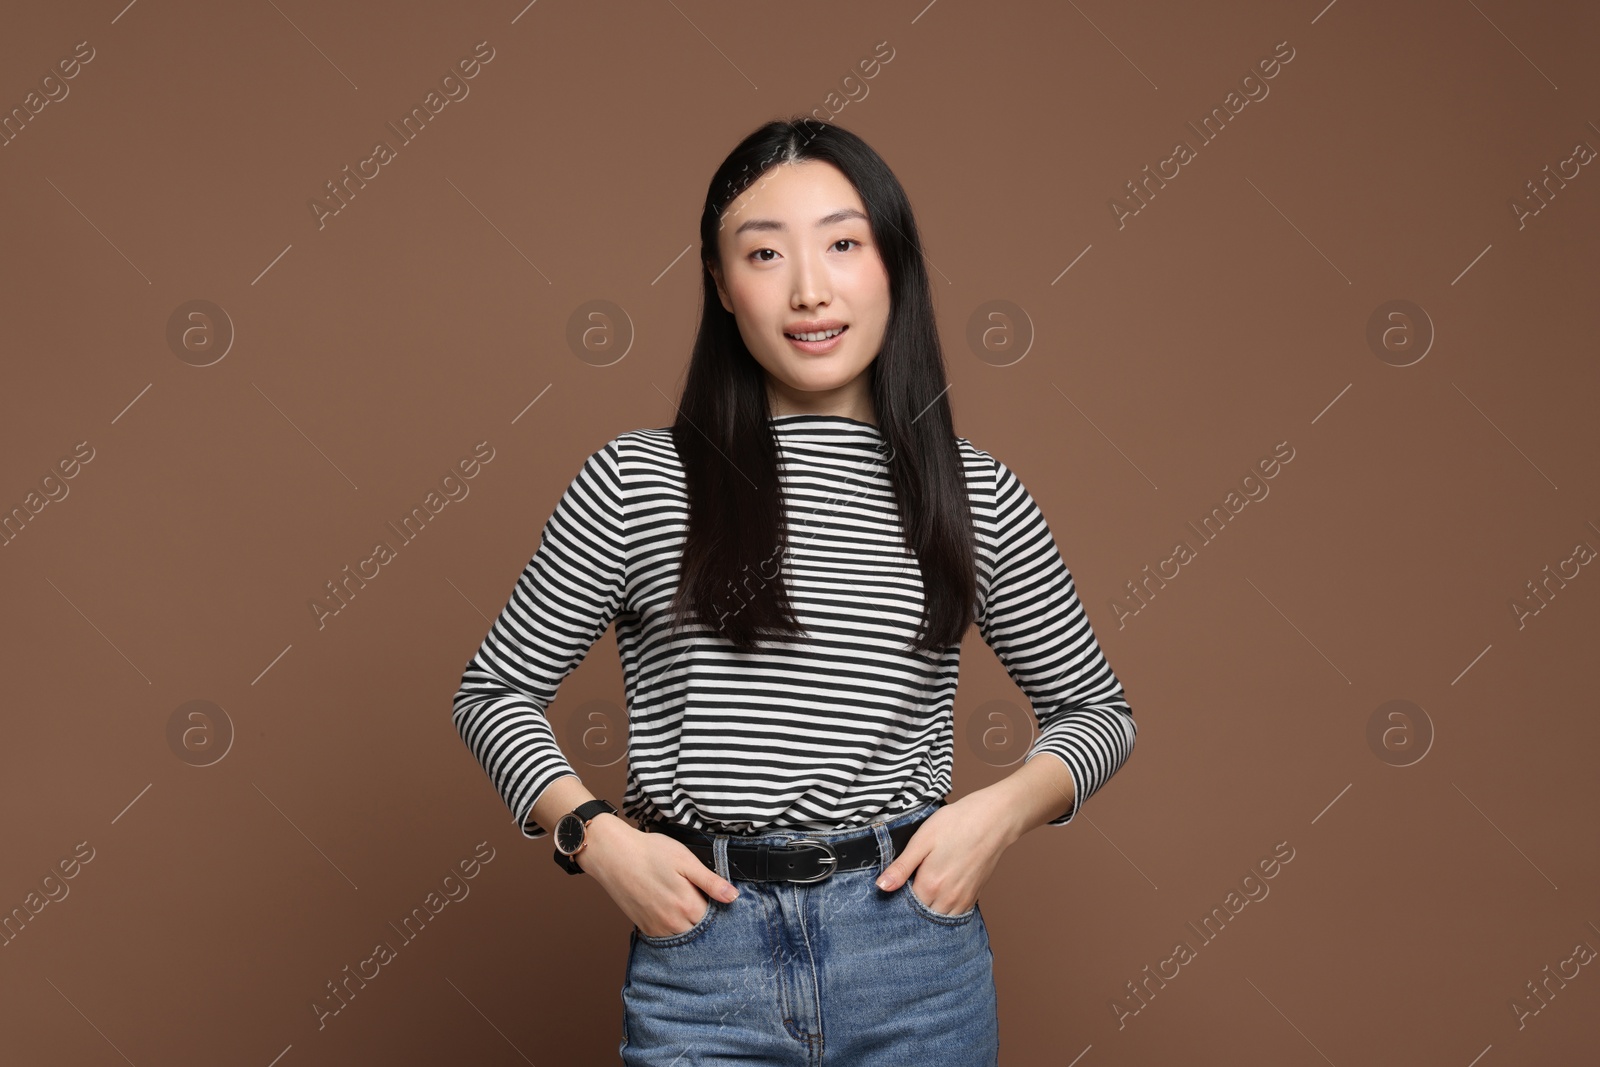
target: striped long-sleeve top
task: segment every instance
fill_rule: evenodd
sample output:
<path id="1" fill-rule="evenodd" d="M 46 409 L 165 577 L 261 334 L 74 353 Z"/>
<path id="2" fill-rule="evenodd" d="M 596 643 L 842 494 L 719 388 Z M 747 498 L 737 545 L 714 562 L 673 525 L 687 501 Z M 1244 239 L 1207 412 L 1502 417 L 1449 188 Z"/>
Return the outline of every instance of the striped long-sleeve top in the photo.
<path id="1" fill-rule="evenodd" d="M 669 614 L 688 517 L 684 471 L 669 429 L 640 429 L 616 437 L 588 457 L 543 526 L 540 544 L 466 669 L 453 702 L 453 723 L 528 839 L 547 835 L 530 813 L 545 787 L 574 770 L 558 744 L 546 714 L 561 684 L 615 620 L 628 717 L 627 772 L 621 812 L 637 822 L 650 817 L 726 834 L 851 828 L 945 796 L 952 786 L 959 642 L 937 655 L 909 650 L 922 610 L 921 570 L 907 548 L 887 468 L 888 444 L 876 426 L 837 415 L 789 415 L 774 418 L 788 532 L 783 577 L 805 638 L 763 642 L 756 654 L 741 654 L 706 626 L 673 629 Z M 1043 513 L 1016 475 L 993 456 L 959 437 L 977 543 L 979 631 L 1030 703 L 1038 730 L 1024 759 L 1047 753 L 1066 764 L 1075 786 L 1074 804 L 1048 825 L 1066 825 L 1129 757 L 1137 730 L 1121 684 L 1101 651 Z"/>

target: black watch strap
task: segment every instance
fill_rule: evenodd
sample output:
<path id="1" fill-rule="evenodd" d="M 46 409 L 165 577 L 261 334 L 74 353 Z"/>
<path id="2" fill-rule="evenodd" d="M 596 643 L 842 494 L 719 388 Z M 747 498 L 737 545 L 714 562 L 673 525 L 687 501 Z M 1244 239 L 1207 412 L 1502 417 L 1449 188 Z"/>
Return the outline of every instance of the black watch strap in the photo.
<path id="1" fill-rule="evenodd" d="M 595 817 L 602 813 L 618 814 L 617 809 L 606 800 L 599 798 L 580 804 L 567 816 L 563 816 L 563 820 L 574 815 L 586 825 Z M 553 860 L 571 875 L 584 873 L 575 856 L 565 853 L 557 846 L 553 851 Z M 579 846 L 580 853 L 583 845 Z"/>
<path id="2" fill-rule="evenodd" d="M 605 799 L 598 798 L 577 806 L 573 811 L 586 824 L 599 814 L 604 813 L 617 814 L 617 809 Z"/>

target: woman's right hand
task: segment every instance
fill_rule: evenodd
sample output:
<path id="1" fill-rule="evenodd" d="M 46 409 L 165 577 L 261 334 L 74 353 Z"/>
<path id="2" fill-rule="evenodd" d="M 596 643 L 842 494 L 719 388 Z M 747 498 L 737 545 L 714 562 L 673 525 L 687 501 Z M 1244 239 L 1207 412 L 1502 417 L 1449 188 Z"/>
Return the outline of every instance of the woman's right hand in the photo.
<path id="1" fill-rule="evenodd" d="M 620 817 L 604 813 L 590 821 L 586 829 L 586 843 L 576 858 L 584 871 L 595 878 L 644 936 L 665 937 L 686 932 L 699 924 L 711 906 L 708 895 L 729 903 L 737 896 L 737 888 L 706 865 L 682 843 L 666 834 L 642 832 Z"/>

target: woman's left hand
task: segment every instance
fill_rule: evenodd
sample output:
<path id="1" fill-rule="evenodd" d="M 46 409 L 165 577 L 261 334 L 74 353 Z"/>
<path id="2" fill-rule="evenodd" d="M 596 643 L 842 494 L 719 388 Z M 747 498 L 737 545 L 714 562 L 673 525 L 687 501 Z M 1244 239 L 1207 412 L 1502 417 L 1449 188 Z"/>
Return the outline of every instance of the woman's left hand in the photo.
<path id="1" fill-rule="evenodd" d="M 921 823 L 902 851 L 884 871 L 876 884 L 889 892 L 897 889 L 915 874 L 915 896 L 931 910 L 952 915 L 966 912 L 976 904 L 980 891 L 994 871 L 1004 850 L 1015 841 L 1009 830 L 1010 814 L 998 804 L 1005 799 L 998 791 L 978 790 L 943 806 Z"/>

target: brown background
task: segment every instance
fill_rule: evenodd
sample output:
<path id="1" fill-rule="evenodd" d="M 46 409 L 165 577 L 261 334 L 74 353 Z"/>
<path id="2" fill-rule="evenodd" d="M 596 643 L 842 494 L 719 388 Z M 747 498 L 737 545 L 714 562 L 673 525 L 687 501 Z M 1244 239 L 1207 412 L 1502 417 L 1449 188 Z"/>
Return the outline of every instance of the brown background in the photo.
<path id="1" fill-rule="evenodd" d="M 1600 1006 L 1600 920 L 1594 686 L 1600 571 L 1586 565 L 1520 626 L 1512 601 L 1600 535 L 1595 407 L 1597 165 L 1547 184 L 1542 211 L 1527 186 L 1600 137 L 1593 3 L 979 4 L 306 4 L 235 5 L 13 5 L 0 41 L 0 108 L 18 108 L 80 40 L 95 56 L 0 151 L 4 259 L 0 508 L 37 507 L 0 548 L 5 692 L 0 1058 L 20 1064 L 614 1063 L 629 923 L 595 884 L 559 873 L 546 843 L 526 843 L 450 723 L 450 695 L 582 458 L 621 431 L 669 425 L 699 309 L 696 222 L 710 173 L 739 137 L 770 117 L 830 113 L 883 153 L 909 190 L 926 239 L 960 433 L 1013 466 L 1042 504 L 1142 730 L 1132 760 L 1068 829 L 1037 829 L 1011 849 L 981 897 L 996 951 L 1005 1064 L 1557 1064 L 1593 1062 Z M 551 709 L 592 790 L 620 796 L 625 720 L 613 635 L 606 635 Z M 308 204 L 485 40 L 494 57 L 395 159 L 320 228 Z M 956 709 L 958 731 L 1025 718 L 1026 706 L 974 629 Z M 389 530 L 483 440 L 495 454 L 410 544 Z M 1190 130 L 1284 40 L 1295 54 L 1210 144 Z M 1294 856 L 1209 944 L 1191 931 L 1281 841 Z M 1119 227 L 1110 202 L 1182 138 L 1196 157 Z M 1023 737 L 959 752 L 955 796 L 1004 775 Z M 335 1015 L 313 1007 L 382 940 L 396 955 Z M 1196 555 L 1134 615 L 1128 587 L 1182 538 Z M 325 588 L 384 539 L 398 551 L 341 609 Z M 1187 525 L 1232 502 L 1266 486 L 1207 544 Z M 594 300 L 615 305 L 597 344 L 569 340 Z M 1182 941 L 1195 953 L 1167 983 L 1131 993 Z M 1282 441 L 1295 455 L 1267 482 L 1241 480 Z M 65 481 L 47 478 L 81 441 L 93 452 Z M 431 918 L 412 941 L 395 929 L 415 907 Z M 990 348 L 967 341 L 985 323 L 1005 326 Z"/>

